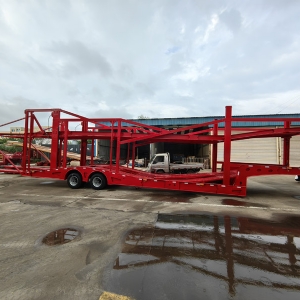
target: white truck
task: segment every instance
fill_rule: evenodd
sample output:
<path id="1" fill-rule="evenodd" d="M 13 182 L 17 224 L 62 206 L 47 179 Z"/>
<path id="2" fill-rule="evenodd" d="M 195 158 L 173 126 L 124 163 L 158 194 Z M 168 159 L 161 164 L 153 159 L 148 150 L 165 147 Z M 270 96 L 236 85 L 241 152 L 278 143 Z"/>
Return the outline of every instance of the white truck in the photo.
<path id="1" fill-rule="evenodd" d="M 173 173 L 177 174 L 196 173 L 204 169 L 204 164 L 202 163 L 185 163 L 179 162 L 181 161 L 171 163 L 170 160 L 170 154 L 168 153 L 160 153 L 153 156 L 149 163 L 146 171 L 148 172 L 155 173 Z"/>

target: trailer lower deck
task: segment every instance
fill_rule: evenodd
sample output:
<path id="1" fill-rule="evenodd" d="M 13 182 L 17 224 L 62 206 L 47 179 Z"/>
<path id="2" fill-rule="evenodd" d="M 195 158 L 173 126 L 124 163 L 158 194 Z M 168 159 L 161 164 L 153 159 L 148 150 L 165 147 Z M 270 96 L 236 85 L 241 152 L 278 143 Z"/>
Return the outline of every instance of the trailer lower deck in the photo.
<path id="1" fill-rule="evenodd" d="M 19 169 L 21 175 L 39 178 L 50 178 L 54 179 L 67 180 L 69 186 L 74 189 L 83 187 L 83 183 L 91 183 L 92 188 L 97 189 L 104 189 L 108 185 L 132 186 L 134 187 L 195 192 L 199 192 L 213 194 L 222 194 L 242 197 L 246 196 L 247 178 L 252 176 L 297 175 L 300 173 L 300 168 L 289 168 L 279 165 L 246 164 L 244 163 L 232 163 L 230 174 L 230 185 L 223 185 L 224 171 L 212 172 L 202 172 L 194 174 L 156 174 L 124 167 L 120 167 L 118 173 L 115 168 L 108 165 L 79 167 L 73 167 L 52 169 L 47 167 L 38 167 L 32 166 L 29 171 L 24 172 Z M 17 171 L 12 168 L 0 169 L 0 172 L 11 173 L 17 173 Z"/>

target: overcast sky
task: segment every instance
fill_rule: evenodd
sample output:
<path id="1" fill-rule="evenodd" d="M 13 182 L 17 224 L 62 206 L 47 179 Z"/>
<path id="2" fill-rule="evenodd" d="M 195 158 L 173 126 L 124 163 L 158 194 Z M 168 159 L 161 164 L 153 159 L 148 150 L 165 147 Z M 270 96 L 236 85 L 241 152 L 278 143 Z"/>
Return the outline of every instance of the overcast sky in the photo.
<path id="1" fill-rule="evenodd" d="M 153 0 L 149 1 L 135 0 L 36 0 L 0 0 L 0 124 L 22 117 L 25 108 L 61 108 L 89 117 L 113 117 L 136 118 L 141 115 L 152 118 L 224 115 L 224 105 L 233 105 L 233 114 L 300 113 L 300 0 L 251 0 L 247 1 L 201 0 Z"/>

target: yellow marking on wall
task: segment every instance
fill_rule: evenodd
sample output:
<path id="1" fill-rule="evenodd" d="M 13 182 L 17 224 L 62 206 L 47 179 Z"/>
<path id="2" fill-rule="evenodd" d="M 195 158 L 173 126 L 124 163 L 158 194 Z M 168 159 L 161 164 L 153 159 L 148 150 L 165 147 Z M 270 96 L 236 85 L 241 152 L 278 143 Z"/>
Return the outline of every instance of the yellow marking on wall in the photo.
<path id="1" fill-rule="evenodd" d="M 116 294 L 108 292 L 102 292 L 104 293 L 100 296 L 99 300 L 134 300 L 133 298 L 126 296 Z"/>

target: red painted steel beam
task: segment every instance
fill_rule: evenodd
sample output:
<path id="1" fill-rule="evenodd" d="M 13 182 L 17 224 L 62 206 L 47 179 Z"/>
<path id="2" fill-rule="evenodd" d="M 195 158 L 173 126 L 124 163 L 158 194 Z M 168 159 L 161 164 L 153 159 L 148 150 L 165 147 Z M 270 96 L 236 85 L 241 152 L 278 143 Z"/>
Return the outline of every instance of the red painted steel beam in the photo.
<path id="1" fill-rule="evenodd" d="M 284 142 L 283 162 L 283 165 L 289 167 L 290 163 L 290 141 L 291 137 L 287 136 L 285 136 L 283 140 Z M 291 122 L 289 121 L 285 121 L 284 125 L 284 129 L 289 129 L 290 127 Z"/>
<path id="2" fill-rule="evenodd" d="M 67 155 L 68 147 L 67 149 L 68 145 L 68 121 L 64 121 L 62 125 L 63 125 L 64 129 L 63 135 L 64 133 L 63 142 L 64 140 L 63 153 L 63 167 L 65 168 L 67 165 Z"/>
<path id="3" fill-rule="evenodd" d="M 284 123 L 287 119 L 288 120 L 291 122 L 300 122 L 300 118 L 283 118 L 285 117 L 279 118 L 271 118 L 267 117 L 263 118 L 256 118 L 238 117 L 233 117 L 232 120 L 232 122 L 268 122 L 282 122 L 282 125 L 284 125 Z"/>
<path id="4" fill-rule="evenodd" d="M 52 128 L 52 134 L 51 151 L 51 155 L 50 168 L 54 169 L 58 167 L 58 161 L 59 141 L 59 135 L 60 115 L 60 110 L 57 110 L 52 112 L 53 121 Z"/>
<path id="5" fill-rule="evenodd" d="M 30 149 L 27 149 L 28 139 L 28 125 L 29 119 L 28 121 L 29 116 L 29 112 L 25 111 L 25 119 L 24 136 L 23 143 L 22 166 L 23 171 L 26 173 L 27 169 L 26 170 L 27 164 L 27 156 L 28 150 L 30 154 Z"/>
<path id="6" fill-rule="evenodd" d="M 81 141 L 80 162 L 81 165 L 86 165 L 86 161 L 87 147 L 87 137 L 85 134 L 83 137 L 82 135 Z M 82 121 L 82 132 L 87 132 L 88 122 L 86 121 Z"/>
<path id="7" fill-rule="evenodd" d="M 121 143 L 120 145 L 121 137 L 121 121 L 119 120 L 117 124 L 118 124 L 117 134 L 116 143 L 116 170 L 117 174 L 119 172 L 119 168 L 120 164 L 119 165 L 120 157 L 120 153 Z"/>
<path id="8" fill-rule="evenodd" d="M 245 133 L 233 134 L 232 137 L 232 141 L 249 139 L 254 138 L 258 138 L 277 137 L 282 137 L 287 136 L 300 135 L 300 127 L 291 128 L 289 126 L 288 128 L 284 128 L 264 129 L 254 131 L 250 131 Z"/>
<path id="9" fill-rule="evenodd" d="M 217 151 L 218 143 L 214 142 L 212 145 L 212 172 L 216 172 L 217 170 Z M 216 136 L 218 135 L 218 123 L 215 123 L 213 129 L 213 135 Z"/>
<path id="10" fill-rule="evenodd" d="M 0 127 L 1 127 L 12 124 L 13 123 L 20 121 L 25 119 L 25 117 L 19 119 L 3 124 L 1 124 Z"/>
<path id="11" fill-rule="evenodd" d="M 231 140 L 232 112 L 232 107 L 230 106 L 226 106 L 225 124 L 224 139 L 224 165 L 223 163 L 224 173 L 223 184 L 225 185 L 229 185 L 230 183 L 230 168 L 231 148 Z"/>

